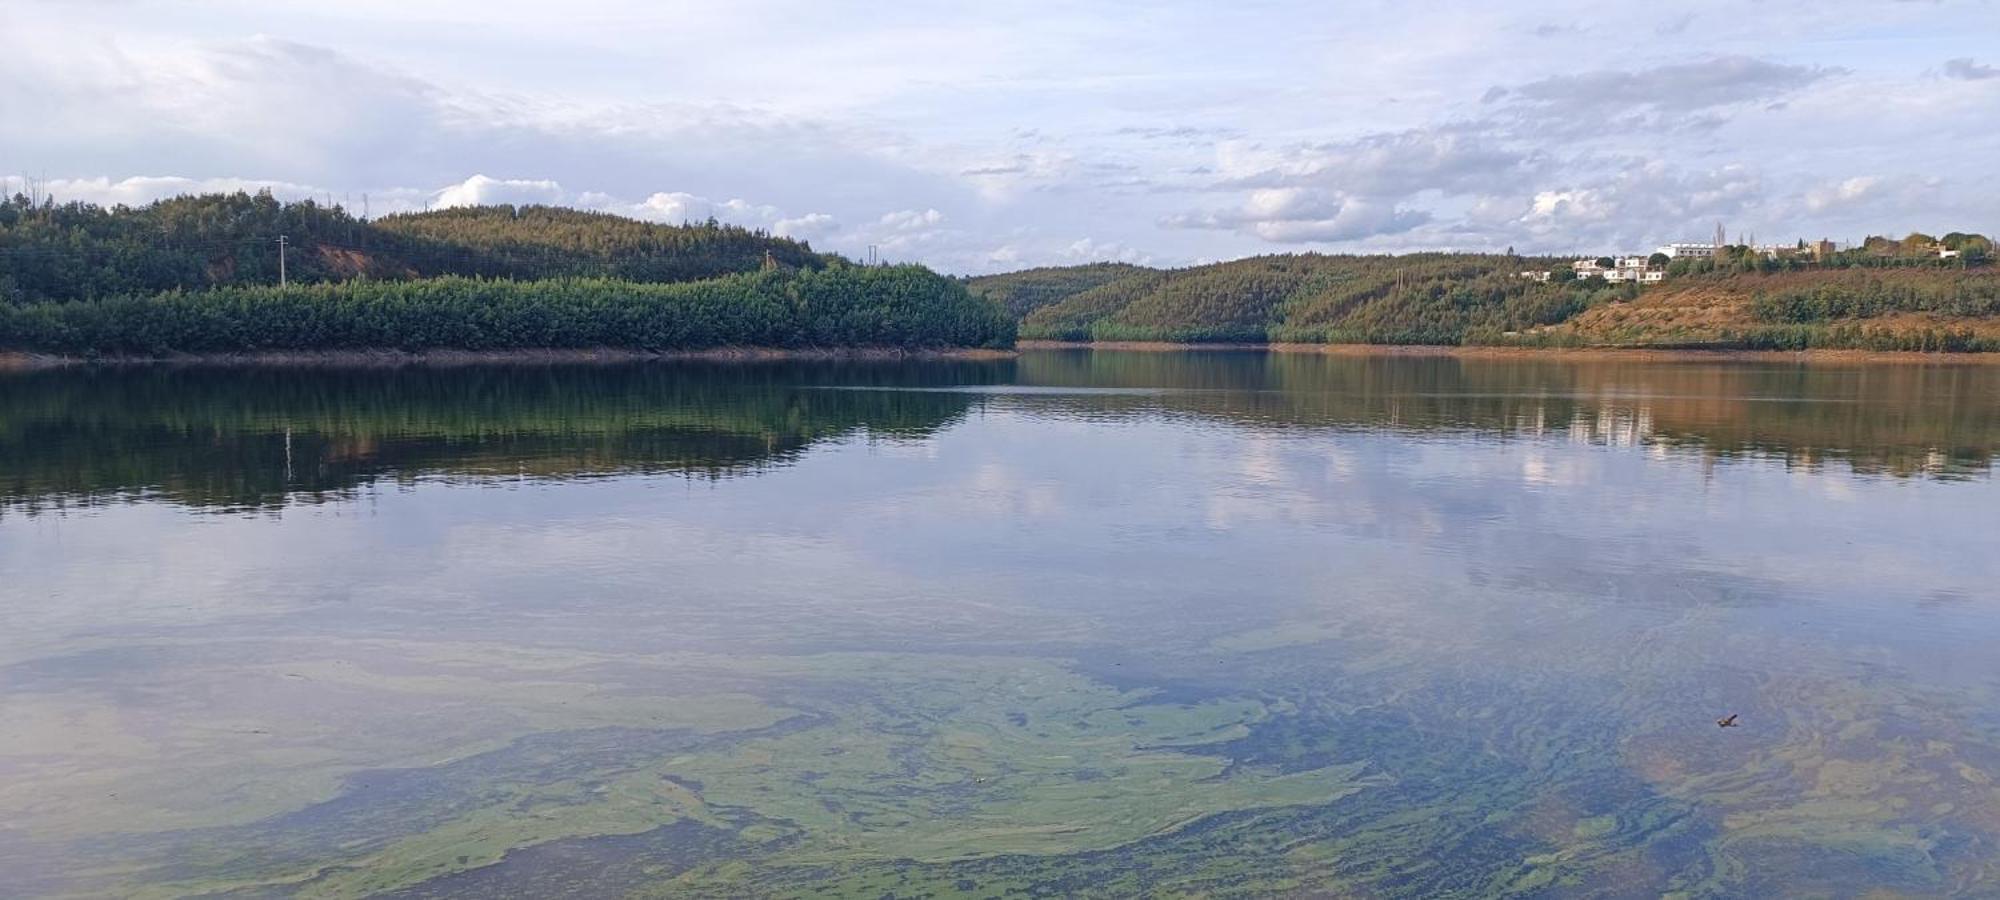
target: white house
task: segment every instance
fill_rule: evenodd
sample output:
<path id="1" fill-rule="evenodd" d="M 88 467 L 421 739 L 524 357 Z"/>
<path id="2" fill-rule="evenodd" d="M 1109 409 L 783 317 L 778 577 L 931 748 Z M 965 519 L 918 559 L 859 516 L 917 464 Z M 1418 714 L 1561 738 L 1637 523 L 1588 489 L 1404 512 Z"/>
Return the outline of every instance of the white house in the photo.
<path id="1" fill-rule="evenodd" d="M 1632 283 L 1649 284 L 1662 282 L 1665 277 L 1665 269 L 1652 266 L 1649 257 L 1629 256 L 1613 259 L 1613 266 L 1603 267 L 1594 259 L 1577 260 L 1571 265 L 1578 279 L 1600 277 L 1608 283 Z"/>

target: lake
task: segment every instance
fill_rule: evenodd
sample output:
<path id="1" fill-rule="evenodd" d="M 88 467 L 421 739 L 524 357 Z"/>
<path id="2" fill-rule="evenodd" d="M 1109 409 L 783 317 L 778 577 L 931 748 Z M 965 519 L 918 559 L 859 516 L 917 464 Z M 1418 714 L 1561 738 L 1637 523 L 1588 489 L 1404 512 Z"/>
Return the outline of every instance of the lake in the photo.
<path id="1" fill-rule="evenodd" d="M 1035 350 L 1012 360 L 343 370 L 184 368 L 80 369 L 0 376 L 0 895 L 180 897 L 1367 895 L 1373 896 L 2000 896 L 2000 365 Z"/>

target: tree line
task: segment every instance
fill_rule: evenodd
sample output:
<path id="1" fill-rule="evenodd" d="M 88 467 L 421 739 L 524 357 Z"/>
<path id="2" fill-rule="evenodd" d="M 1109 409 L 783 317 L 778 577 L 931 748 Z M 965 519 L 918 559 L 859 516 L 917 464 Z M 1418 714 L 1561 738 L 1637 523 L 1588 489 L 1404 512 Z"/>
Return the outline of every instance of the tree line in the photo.
<path id="1" fill-rule="evenodd" d="M 414 281 L 353 280 L 288 286 L 238 286 L 106 299 L 0 306 L 0 348 L 77 356 L 144 356 L 356 349 L 461 350 L 596 348 L 665 351 L 737 346 L 784 348 L 863 346 L 907 348 L 1012 346 L 1016 324 L 994 303 L 970 296 L 959 282 L 916 266 L 871 267 L 837 264 L 821 270 L 782 268 L 681 283 L 641 283 L 600 278 L 515 281 L 450 276 Z"/>
<path id="2" fill-rule="evenodd" d="M 1637 288 L 1547 284 L 1517 277 L 1523 268 L 1553 267 L 1554 262 L 1493 254 L 1424 253 L 1395 256 L 1296 254 L 1266 256 L 1177 270 L 1122 267 L 1112 278 L 1058 300 L 1039 305 L 1023 317 L 1023 337 L 1064 340 L 1265 341 L 1455 344 L 1563 320 L 1590 304 L 1628 296 Z M 1032 293 L 1018 284 L 1027 273 L 1015 273 L 1005 289 L 1015 295 Z M 1042 285 L 1061 284 L 1060 270 L 1039 270 Z M 973 279 L 974 291 L 986 290 L 985 279 Z"/>
<path id="3" fill-rule="evenodd" d="M 1734 330 L 1726 340 L 1734 345 L 1759 347 L 1846 346 L 1867 349 L 1985 349 L 1992 340 L 1974 337 L 1963 325 L 1898 323 L 1893 327 L 1832 329 L 1828 326 L 1905 312 L 1960 320 L 2000 316 L 2000 279 L 1987 262 L 1985 237 L 1955 232 L 1938 239 L 1919 234 L 1888 244 L 1879 239 L 1812 264 L 1797 256 L 1774 259 L 1748 248 L 1724 248 L 1715 260 L 1672 260 L 1676 274 L 1663 285 L 1610 284 L 1599 278 L 1576 279 L 1567 261 L 1496 254 L 1423 253 L 1394 256 L 1299 254 L 1273 255 L 1172 270 L 1103 265 L 1033 270 L 971 279 L 970 288 L 1025 308 L 1020 331 L 1023 338 L 1077 341 L 1264 342 L 1559 346 L 1587 345 L 1603 337 L 1562 326 L 1594 307 L 1631 301 L 1653 292 L 1687 289 L 1741 299 L 1751 318 L 1773 327 Z M 1521 277 L 1523 272 L 1552 271 L 1549 282 Z M 1940 247 L 1960 254 L 1940 259 Z"/>
<path id="4" fill-rule="evenodd" d="M 1941 273 L 1921 279 L 1901 278 L 1892 281 L 1877 277 L 1851 277 L 1804 286 L 1780 288 L 1757 293 L 1752 304 L 1753 314 L 1762 321 L 1777 323 L 1812 323 L 1846 319 L 1868 319 L 1899 312 L 1924 313 L 1956 317 L 1984 317 L 2000 315 L 2000 279 Z"/>

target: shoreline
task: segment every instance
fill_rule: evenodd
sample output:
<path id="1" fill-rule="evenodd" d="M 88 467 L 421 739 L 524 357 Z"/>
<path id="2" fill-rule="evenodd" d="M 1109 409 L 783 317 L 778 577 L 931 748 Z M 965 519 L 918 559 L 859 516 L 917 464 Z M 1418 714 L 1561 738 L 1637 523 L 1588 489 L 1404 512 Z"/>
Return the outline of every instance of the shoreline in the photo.
<path id="1" fill-rule="evenodd" d="M 1973 365 L 2000 364 L 2000 353 L 1970 352 L 1879 351 L 1852 349 L 1767 350 L 1626 347 L 1514 347 L 1490 346 L 1273 343 L 1218 342 L 1208 343 L 1185 343 L 1142 341 L 1081 342 L 1040 340 L 1019 340 L 1016 350 L 1111 350 L 1141 352 L 1236 352 L 1247 351 L 1333 355 L 1397 357 L 1451 357 L 1473 359 L 1518 359 L 1544 357 L 1556 359 L 1620 361 L 1728 361 L 1964 364 Z"/>
<path id="2" fill-rule="evenodd" d="M 135 367 L 146 366 L 387 368 L 411 366 L 440 367 L 491 365 L 577 365 L 699 361 L 709 362 L 840 361 L 962 360 L 1012 359 L 1017 351 L 985 348 L 905 348 L 877 347 L 812 348 L 722 347 L 697 350 L 643 351 L 608 348 L 584 349 L 533 349 L 478 351 L 448 350 L 409 351 L 395 350 L 266 351 L 253 353 L 128 356 L 90 358 L 0 350 L 0 373 L 75 367 Z"/>
<path id="3" fill-rule="evenodd" d="M 698 350 L 642 351 L 609 348 L 470 351 L 452 350 L 409 351 L 393 350 L 276 351 L 227 354 L 183 354 L 92 358 L 0 350 L 0 372 L 22 372 L 77 367 L 115 367 L 374 368 L 503 365 L 607 365 L 652 362 L 753 363 L 787 361 L 847 361 L 878 362 L 938 360 L 988 361 L 1016 358 L 1022 350 L 1097 350 L 1139 352 L 1262 352 L 1374 357 L 1493 359 L 1545 358 L 1571 360 L 1680 362 L 1703 361 L 1901 363 L 1980 365 L 2000 364 L 2000 353 L 1970 352 L 1877 351 L 1849 349 L 1765 350 L 1627 347 L 1534 347 L 1216 342 L 1183 343 L 1148 341 L 1089 342 L 1022 340 L 1013 349 L 961 348 L 916 349 L 875 347 L 817 348 L 721 347 Z"/>

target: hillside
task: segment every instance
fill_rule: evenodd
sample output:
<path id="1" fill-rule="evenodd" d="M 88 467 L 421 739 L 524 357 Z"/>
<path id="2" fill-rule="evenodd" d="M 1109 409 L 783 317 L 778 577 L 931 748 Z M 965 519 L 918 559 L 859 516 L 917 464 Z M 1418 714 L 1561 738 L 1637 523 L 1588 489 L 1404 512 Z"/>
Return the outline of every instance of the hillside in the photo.
<path id="1" fill-rule="evenodd" d="M 306 201 L 285 204 L 262 192 L 178 197 L 139 207 L 33 203 L 20 195 L 0 202 L 0 302 L 66 301 L 278 283 L 280 263 L 276 237 L 286 236 L 285 274 L 292 283 L 309 284 L 361 277 L 392 280 L 453 275 L 529 280 L 562 277 L 597 277 L 649 283 L 690 281 L 759 269 L 768 253 L 782 266 L 819 269 L 825 262 L 804 243 L 717 223 L 665 225 L 561 208 L 496 206 L 452 209 L 362 221 L 337 208 Z"/>
<path id="2" fill-rule="evenodd" d="M 1776 349 L 1817 347 L 1892 350 L 2000 350 L 2000 271 L 1989 267 L 1963 270 L 1887 269 L 1841 269 L 1702 276 L 1671 280 L 1628 302 L 1595 305 L 1528 338 L 1559 344 L 1686 347 L 1729 346 Z"/>
<path id="3" fill-rule="evenodd" d="M 986 297 L 999 303 L 1018 319 L 1045 306 L 1052 305 L 1081 292 L 1149 270 L 1125 263 L 1096 263 L 1077 266 L 1037 268 L 996 275 L 974 277 L 966 281 L 967 288 L 976 296 Z"/>
<path id="4" fill-rule="evenodd" d="M 824 261 L 804 243 L 718 223 L 664 225 L 609 214 L 546 206 L 481 206 L 388 216 L 369 223 L 378 231 L 464 252 L 467 258 L 492 270 L 480 274 L 523 279 L 569 276 L 603 277 L 642 282 L 680 282 L 756 270 L 763 264 L 767 251 L 778 265 L 796 268 L 819 268 Z M 452 271 L 434 274 L 474 274 Z"/>
<path id="5" fill-rule="evenodd" d="M 1551 263 L 1508 256 L 1433 253 L 1391 256 L 1272 255 L 1179 270 L 1137 270 L 1034 310 L 1023 319 L 1023 337 L 1068 340 L 1279 341 L 1455 344 L 1561 321 L 1589 304 L 1622 295 L 1621 289 L 1585 284 L 1543 284 L 1514 277 L 1521 270 Z"/>
<path id="6" fill-rule="evenodd" d="M 1022 338 L 1075 341 L 1264 342 L 1557 346 L 1618 346 L 1792 349 L 1814 347 L 1895 350 L 2000 350 L 2000 274 L 1989 264 L 1883 253 L 1871 244 L 1822 267 L 1795 260 L 1681 267 L 1659 286 L 1609 285 L 1599 279 L 1541 282 L 1517 277 L 1520 271 L 1558 268 L 1562 261 L 1492 255 L 1432 254 L 1385 256 L 1271 255 L 1178 270 L 1090 267 L 1037 270 L 992 278 L 1019 297 L 1022 284 L 1034 286 L 1038 303 L 1022 317 Z M 1059 297 L 1061 285 L 1082 287 Z"/>

